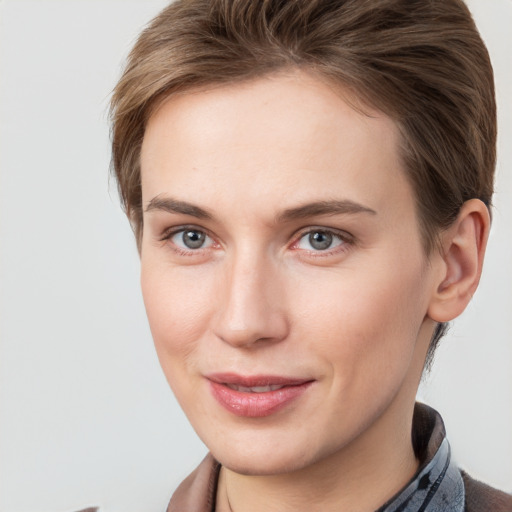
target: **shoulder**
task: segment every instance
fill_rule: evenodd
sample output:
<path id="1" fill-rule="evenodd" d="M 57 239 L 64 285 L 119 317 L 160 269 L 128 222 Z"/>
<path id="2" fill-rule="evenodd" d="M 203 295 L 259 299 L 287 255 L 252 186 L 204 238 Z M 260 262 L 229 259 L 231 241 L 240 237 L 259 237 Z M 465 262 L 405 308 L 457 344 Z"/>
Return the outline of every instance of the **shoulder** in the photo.
<path id="1" fill-rule="evenodd" d="M 465 472 L 461 471 L 465 487 L 466 503 L 465 512 L 483 512 L 487 511 L 498 512 L 512 512 L 512 496 L 506 493 L 493 488 L 472 478 Z"/>

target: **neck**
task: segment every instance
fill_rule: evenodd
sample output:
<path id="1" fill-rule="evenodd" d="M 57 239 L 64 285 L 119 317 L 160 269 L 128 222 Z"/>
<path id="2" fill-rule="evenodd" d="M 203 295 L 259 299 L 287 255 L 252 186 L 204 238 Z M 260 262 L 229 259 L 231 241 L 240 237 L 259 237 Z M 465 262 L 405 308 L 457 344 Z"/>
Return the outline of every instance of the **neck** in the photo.
<path id="1" fill-rule="evenodd" d="M 399 425 L 394 419 L 398 416 L 388 409 L 371 428 L 348 446 L 309 466 L 290 473 L 260 476 L 239 474 L 222 467 L 219 481 L 216 511 L 221 512 L 260 512 L 264 510 L 270 512 L 303 512 L 314 510 L 330 511 L 372 512 L 392 497 L 412 478 L 418 467 L 411 442 L 412 408 L 406 422 L 403 418 Z"/>

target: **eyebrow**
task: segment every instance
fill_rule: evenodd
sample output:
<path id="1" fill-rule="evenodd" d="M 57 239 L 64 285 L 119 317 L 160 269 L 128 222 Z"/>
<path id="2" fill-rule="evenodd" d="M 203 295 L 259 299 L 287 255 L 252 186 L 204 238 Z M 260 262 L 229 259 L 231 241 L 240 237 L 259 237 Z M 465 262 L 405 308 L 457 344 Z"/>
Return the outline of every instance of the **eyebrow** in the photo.
<path id="1" fill-rule="evenodd" d="M 193 204 L 167 197 L 155 196 L 149 203 L 145 210 L 147 212 L 154 210 L 158 210 L 167 212 L 192 216 L 201 219 L 211 219 L 214 217 L 207 210 Z"/>
<path id="2" fill-rule="evenodd" d="M 277 218 L 278 222 L 288 222 L 293 220 L 302 219 L 315 216 L 324 215 L 355 214 L 364 213 L 374 215 L 378 214 L 375 210 L 350 200 L 331 200 L 327 201 L 319 201 L 284 210 Z"/>
<path id="3" fill-rule="evenodd" d="M 282 223 L 305 218 L 322 215 L 356 214 L 363 213 L 374 215 L 378 214 L 375 210 L 350 200 L 331 200 L 327 201 L 319 201 L 305 204 L 297 207 L 287 209 L 277 215 L 276 222 Z M 155 196 L 148 204 L 145 210 L 147 212 L 155 210 L 165 211 L 165 212 L 192 216 L 201 219 L 212 220 L 213 216 L 209 211 L 193 204 L 168 197 Z"/>

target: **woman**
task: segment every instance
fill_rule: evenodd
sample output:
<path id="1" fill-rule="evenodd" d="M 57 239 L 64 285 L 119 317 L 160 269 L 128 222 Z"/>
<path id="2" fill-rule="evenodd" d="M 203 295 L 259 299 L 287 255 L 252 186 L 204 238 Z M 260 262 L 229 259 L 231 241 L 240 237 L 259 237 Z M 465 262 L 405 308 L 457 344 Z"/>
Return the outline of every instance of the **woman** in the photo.
<path id="1" fill-rule="evenodd" d="M 191 423 L 211 453 L 171 498 L 168 511 L 337 510 L 363 511 L 386 510 L 512 510 L 512 498 L 475 481 L 455 467 L 438 413 L 415 402 L 417 387 L 447 324 L 464 310 L 478 286 L 489 229 L 495 154 L 496 121 L 492 70 L 487 53 L 465 5 L 458 0 L 357 2 L 192 0 L 173 3 L 155 18 L 136 43 L 112 100 L 113 164 L 126 212 L 133 227 L 141 256 L 143 296 L 158 355 L 167 379 Z"/>

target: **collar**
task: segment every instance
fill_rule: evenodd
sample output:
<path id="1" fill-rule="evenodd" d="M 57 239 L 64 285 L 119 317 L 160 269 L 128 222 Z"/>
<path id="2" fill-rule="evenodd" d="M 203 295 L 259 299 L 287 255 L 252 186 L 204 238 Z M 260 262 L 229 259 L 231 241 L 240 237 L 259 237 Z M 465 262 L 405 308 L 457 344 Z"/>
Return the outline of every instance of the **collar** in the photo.
<path id="1" fill-rule="evenodd" d="M 441 417 L 435 410 L 424 404 L 416 403 L 413 419 L 413 446 L 417 457 L 422 462 L 417 472 L 408 484 L 396 495 L 375 512 L 464 512 L 465 494 L 464 484 L 460 472 L 452 460 L 450 446 L 446 436 L 444 424 Z"/>
<path id="2" fill-rule="evenodd" d="M 390 500 L 375 512 L 464 512 L 465 493 L 463 480 L 459 471 L 452 460 L 450 447 L 445 435 L 445 429 L 441 417 L 435 410 L 424 404 L 417 403 L 414 410 L 412 436 L 413 446 L 417 457 L 421 462 L 420 467 L 409 483 Z M 166 512 L 214 512 L 220 465 L 209 453 L 196 470 L 183 481 L 172 497 Z"/>

